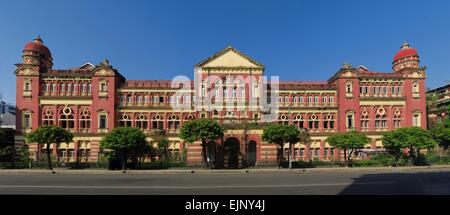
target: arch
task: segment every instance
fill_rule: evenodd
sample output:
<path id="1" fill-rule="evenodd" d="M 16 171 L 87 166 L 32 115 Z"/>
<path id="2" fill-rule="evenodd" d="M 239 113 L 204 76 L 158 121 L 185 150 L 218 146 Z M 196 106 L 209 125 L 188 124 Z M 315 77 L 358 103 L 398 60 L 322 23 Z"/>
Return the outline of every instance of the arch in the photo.
<path id="1" fill-rule="evenodd" d="M 45 126 L 50 125 L 54 125 L 54 115 L 53 111 L 49 108 L 47 108 L 43 113 L 42 124 Z"/>
<path id="2" fill-rule="evenodd" d="M 239 166 L 240 143 L 239 139 L 235 137 L 228 137 L 224 142 L 224 168 L 238 168 Z"/>
<path id="3" fill-rule="evenodd" d="M 142 113 L 140 113 L 135 120 L 135 124 L 137 128 L 143 129 L 147 129 L 148 127 L 148 119 L 146 115 Z"/>

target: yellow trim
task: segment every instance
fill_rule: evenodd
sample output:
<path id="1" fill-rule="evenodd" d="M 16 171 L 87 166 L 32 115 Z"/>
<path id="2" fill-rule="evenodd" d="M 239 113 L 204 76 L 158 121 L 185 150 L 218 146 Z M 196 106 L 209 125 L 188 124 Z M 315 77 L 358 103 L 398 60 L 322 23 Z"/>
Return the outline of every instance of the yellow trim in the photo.
<path id="1" fill-rule="evenodd" d="M 90 100 L 81 99 L 75 100 L 71 99 L 63 100 L 64 99 L 53 100 L 41 99 L 40 102 L 40 104 L 51 105 L 56 105 L 60 104 L 67 105 L 92 105 L 92 100 L 88 99 Z"/>
<path id="2" fill-rule="evenodd" d="M 360 101 L 360 105 L 388 105 L 386 106 L 393 105 L 406 105 L 406 102 L 404 101 Z"/>

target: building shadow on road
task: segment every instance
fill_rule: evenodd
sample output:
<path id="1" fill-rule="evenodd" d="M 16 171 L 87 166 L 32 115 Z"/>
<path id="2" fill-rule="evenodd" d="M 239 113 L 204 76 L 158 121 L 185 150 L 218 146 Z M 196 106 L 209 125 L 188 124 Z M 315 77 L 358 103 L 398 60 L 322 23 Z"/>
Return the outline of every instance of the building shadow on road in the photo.
<path id="1" fill-rule="evenodd" d="M 410 173 L 369 173 L 357 178 L 353 178 L 353 183 L 341 191 L 339 195 L 450 195 L 450 171 L 445 172 L 432 172 Z"/>

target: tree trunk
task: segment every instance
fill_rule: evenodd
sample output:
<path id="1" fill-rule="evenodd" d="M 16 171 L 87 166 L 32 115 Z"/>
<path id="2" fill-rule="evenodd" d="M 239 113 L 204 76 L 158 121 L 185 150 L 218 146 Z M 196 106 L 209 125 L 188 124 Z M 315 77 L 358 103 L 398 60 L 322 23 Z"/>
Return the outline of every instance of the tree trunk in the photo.
<path id="1" fill-rule="evenodd" d="M 46 149 L 48 164 L 48 166 L 49 170 L 53 170 L 52 167 L 51 160 L 50 145 L 51 144 L 47 144 Z"/>
<path id="2" fill-rule="evenodd" d="M 288 152 L 289 150 L 288 159 L 289 166 L 288 166 L 290 170 L 292 168 L 291 155 L 291 149 L 292 151 L 291 143 L 289 143 L 289 148 Z"/>
<path id="3" fill-rule="evenodd" d="M 347 148 L 344 148 L 344 166 L 347 166 Z"/>
<path id="4" fill-rule="evenodd" d="M 126 168 L 126 156 L 124 151 L 122 154 L 122 163 L 123 161 L 122 166 L 122 170 L 125 170 Z"/>
<path id="5" fill-rule="evenodd" d="M 414 150 L 412 146 L 409 148 L 410 162 L 412 164 L 414 164 Z"/>
<path id="6" fill-rule="evenodd" d="M 351 149 L 349 152 L 348 158 L 347 165 L 350 166 L 350 162 L 352 154 L 354 149 Z"/>
<path id="7" fill-rule="evenodd" d="M 206 140 L 204 139 L 202 139 L 202 144 L 203 158 L 205 165 L 206 168 L 209 168 L 208 155 L 207 151 Z"/>

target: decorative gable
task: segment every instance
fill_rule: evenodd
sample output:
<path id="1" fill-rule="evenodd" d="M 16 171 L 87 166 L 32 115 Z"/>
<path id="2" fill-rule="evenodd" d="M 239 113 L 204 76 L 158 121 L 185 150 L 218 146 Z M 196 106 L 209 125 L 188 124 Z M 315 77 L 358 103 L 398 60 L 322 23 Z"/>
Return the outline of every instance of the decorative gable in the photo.
<path id="1" fill-rule="evenodd" d="M 196 65 L 197 66 L 205 68 L 258 68 L 262 69 L 264 66 L 258 63 L 249 57 L 243 54 L 232 47 L 228 47 L 217 53 L 205 60 Z"/>

